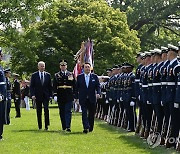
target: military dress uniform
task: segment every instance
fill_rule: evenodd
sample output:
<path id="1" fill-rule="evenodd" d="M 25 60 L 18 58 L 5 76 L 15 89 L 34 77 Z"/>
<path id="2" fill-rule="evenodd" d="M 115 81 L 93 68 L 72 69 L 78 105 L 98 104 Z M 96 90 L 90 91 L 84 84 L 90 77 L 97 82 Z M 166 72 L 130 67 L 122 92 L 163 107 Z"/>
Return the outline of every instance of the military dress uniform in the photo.
<path id="1" fill-rule="evenodd" d="M 174 58 L 174 59 L 170 61 L 170 63 L 167 67 L 167 82 L 166 93 L 168 94 L 166 98 L 167 103 L 169 104 L 171 120 L 168 137 L 166 143 L 166 147 L 168 148 L 173 146 L 174 147 L 176 146 L 175 143 L 170 143 L 169 140 L 171 137 L 175 138 L 177 137 L 176 130 L 177 121 L 176 118 L 176 114 L 174 106 L 176 94 L 176 87 L 177 81 L 177 77 L 175 73 L 176 72 L 175 69 L 178 64 L 178 62 L 177 58 Z M 174 50 L 174 45 L 172 48 L 172 45 L 168 45 L 168 48 L 172 51 L 173 51 L 177 53 L 178 49 L 179 48 L 175 49 Z"/>
<path id="2" fill-rule="evenodd" d="M 135 108 L 136 110 L 135 99 L 135 74 L 134 76 L 133 72 L 131 72 L 126 76 L 125 83 L 126 81 L 126 86 L 124 90 L 124 92 L 125 98 L 124 96 L 125 105 L 126 113 L 128 121 L 128 128 L 127 128 L 129 132 L 133 132 L 135 131 L 136 121 L 136 113 Z"/>
<path id="3" fill-rule="evenodd" d="M 3 126 L 5 123 L 5 108 L 6 94 L 7 96 L 6 91 L 6 80 L 3 69 L 0 65 L 0 141 L 2 138 L 3 130 Z"/>
<path id="4" fill-rule="evenodd" d="M 140 74 L 141 72 L 140 71 L 143 66 L 142 64 L 139 64 L 136 70 L 135 75 L 135 94 L 137 106 L 139 107 L 139 111 L 138 120 L 136 128 L 136 133 L 139 133 L 140 125 L 141 125 L 142 115 L 142 111 L 141 108 L 142 110 L 141 104 L 143 103 L 140 103 L 140 84 L 139 86 L 140 80 Z"/>
<path id="5" fill-rule="evenodd" d="M 13 83 L 12 90 L 12 95 L 14 100 L 16 112 L 16 116 L 14 117 L 18 118 L 21 117 L 20 109 L 21 97 L 20 83 L 19 80 L 15 79 Z M 17 76 L 19 75 L 15 74 L 13 75 Z"/>
<path id="6" fill-rule="evenodd" d="M 168 94 L 166 93 L 167 79 L 166 81 L 167 75 L 167 66 L 169 65 L 170 61 L 168 60 L 166 60 L 163 64 L 161 68 L 160 67 L 161 80 L 160 78 L 161 82 L 161 104 L 163 108 L 164 116 L 164 122 L 162 134 L 162 138 L 163 142 L 160 144 L 164 144 L 163 141 L 164 143 L 167 136 L 167 133 L 168 129 L 170 116 L 169 103 L 168 103 L 166 98 Z"/>
<path id="7" fill-rule="evenodd" d="M 163 122 L 164 114 L 163 109 L 161 105 L 161 81 L 160 68 L 162 67 L 163 63 L 164 62 L 160 62 L 159 65 L 158 63 L 154 69 L 153 78 L 153 102 L 155 113 L 157 117 L 157 132 L 161 133 Z"/>
<path id="8" fill-rule="evenodd" d="M 70 130 L 71 126 L 71 121 L 72 113 L 71 111 L 73 103 L 75 91 L 75 81 L 74 77 L 72 73 L 68 71 L 62 72 L 63 71 L 58 71 L 60 72 L 55 73 L 54 79 L 53 81 L 53 85 L 54 95 L 55 97 L 56 95 L 58 104 L 60 117 L 62 126 L 62 127 L 63 130 L 72 131 Z"/>
<path id="9" fill-rule="evenodd" d="M 5 124 L 9 125 L 10 123 L 10 115 L 11 101 L 11 95 L 12 91 L 11 87 L 11 83 L 9 79 L 9 78 L 6 77 L 6 81 L 7 93 L 5 105 Z M 4 73 L 6 73 L 10 72 L 10 69 L 6 69 L 5 71 L 4 69 Z"/>

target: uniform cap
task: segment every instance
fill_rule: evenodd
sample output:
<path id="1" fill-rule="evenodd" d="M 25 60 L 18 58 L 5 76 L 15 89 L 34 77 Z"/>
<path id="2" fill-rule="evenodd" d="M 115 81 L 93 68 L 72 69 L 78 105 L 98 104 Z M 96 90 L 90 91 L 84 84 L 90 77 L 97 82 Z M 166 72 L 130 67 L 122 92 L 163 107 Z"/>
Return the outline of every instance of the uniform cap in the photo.
<path id="1" fill-rule="evenodd" d="M 178 47 L 171 44 L 168 44 L 168 51 L 171 51 L 178 52 Z"/>
<path id="2" fill-rule="evenodd" d="M 168 52 L 168 48 L 163 46 L 161 46 L 161 49 L 162 53 L 167 53 Z"/>
<path id="3" fill-rule="evenodd" d="M 157 56 L 157 54 L 161 55 L 162 53 L 162 51 L 160 49 L 156 48 L 155 47 L 154 51 Z"/>
<path id="4" fill-rule="evenodd" d="M 10 68 L 8 68 L 4 70 L 4 73 L 10 73 L 10 71 L 11 73 Z"/>
<path id="5" fill-rule="evenodd" d="M 62 65 L 67 65 L 67 61 L 65 60 L 60 60 L 59 64 Z"/>

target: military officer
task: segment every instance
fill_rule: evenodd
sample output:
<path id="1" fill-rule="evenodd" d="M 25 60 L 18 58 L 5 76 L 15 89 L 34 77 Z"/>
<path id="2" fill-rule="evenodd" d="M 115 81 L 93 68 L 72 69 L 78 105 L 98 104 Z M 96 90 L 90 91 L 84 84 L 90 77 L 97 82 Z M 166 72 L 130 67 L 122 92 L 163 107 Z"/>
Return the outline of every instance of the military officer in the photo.
<path id="1" fill-rule="evenodd" d="M 20 118 L 21 117 L 20 106 L 21 100 L 21 96 L 20 83 L 18 79 L 19 75 L 20 74 L 13 73 L 14 83 L 13 81 L 12 93 L 15 105 L 16 113 L 15 119 L 16 118 Z"/>
<path id="2" fill-rule="evenodd" d="M 67 70 L 67 61 L 65 60 L 61 60 L 59 64 L 60 64 L 60 71 L 56 73 L 55 74 L 53 82 L 54 97 L 55 99 L 57 98 L 58 105 L 59 109 L 60 119 L 61 119 L 62 129 L 68 131 L 66 132 L 71 132 L 71 121 L 72 113 L 71 111 L 73 103 L 75 91 L 75 79 L 73 75 L 70 71 Z"/>
<path id="3" fill-rule="evenodd" d="M 140 92 L 141 90 L 140 83 L 141 69 L 144 65 L 144 60 L 143 53 L 138 53 L 136 59 L 137 59 L 137 63 L 139 64 L 136 70 L 135 77 L 135 94 L 137 105 L 139 108 L 139 112 L 138 116 L 137 120 L 138 119 L 136 128 L 135 132 L 137 135 L 140 131 L 140 130 L 142 123 L 142 102 L 140 100 Z"/>
<path id="4" fill-rule="evenodd" d="M 180 121 L 179 117 L 180 119 L 180 94 L 179 96 L 180 92 L 180 63 L 178 58 L 178 64 L 176 70 L 175 68 L 175 73 L 177 76 L 177 83 L 176 92 L 176 96 L 174 106 L 175 110 L 176 114 L 175 112 L 177 119 L 177 121 Z M 177 141 L 176 149 L 179 153 L 180 149 L 180 136 L 179 134 Z M 178 132 L 180 129 L 180 125 L 178 122 L 176 129 L 176 134 L 177 132 L 178 134 L 177 130 Z M 179 49 L 178 54 L 179 57 L 180 55 L 180 42 L 178 42 Z"/>
<path id="5" fill-rule="evenodd" d="M 165 144 L 165 140 L 167 135 L 168 128 L 170 115 L 169 109 L 169 105 L 166 100 L 166 95 L 167 97 L 166 91 L 167 81 L 166 83 L 167 73 L 167 66 L 168 66 L 170 61 L 167 58 L 168 49 L 169 48 L 161 46 L 162 56 L 163 63 L 162 68 L 161 66 L 160 70 L 161 79 L 160 77 L 161 82 L 161 106 L 163 107 L 164 117 L 164 121 L 163 130 L 161 136 L 162 136 L 161 139 L 161 145 L 164 145 Z"/>
<path id="6" fill-rule="evenodd" d="M 176 115 L 174 103 L 175 103 L 176 89 L 176 85 L 177 77 L 175 73 L 175 69 L 178 64 L 177 57 L 178 49 L 179 48 L 173 45 L 169 44 L 168 45 L 168 58 L 170 61 L 170 63 L 167 68 L 167 84 L 166 93 L 168 94 L 166 98 L 167 103 L 168 103 L 170 108 L 171 124 L 169 134 L 168 138 L 166 142 L 166 148 L 175 147 L 176 145 L 175 143 L 171 143 L 170 140 L 172 138 L 176 139 L 177 137 L 176 125 L 177 125 Z"/>
<path id="7" fill-rule="evenodd" d="M 110 80 L 112 77 L 112 69 L 110 68 L 109 67 L 106 71 L 107 74 L 109 78 L 106 83 L 106 87 L 105 85 L 106 91 L 106 98 L 105 96 L 106 110 L 105 108 L 106 112 L 106 121 L 109 122 L 110 118 L 110 102 L 109 104 L 110 100 Z"/>
<path id="8" fill-rule="evenodd" d="M 9 125 L 10 123 L 10 115 L 11 101 L 11 92 L 12 92 L 10 79 L 9 79 L 11 75 L 10 69 L 5 69 L 4 71 L 6 79 L 7 94 L 6 98 L 5 109 L 5 124 Z"/>
<path id="9" fill-rule="evenodd" d="M 144 118 L 143 122 L 144 128 L 145 130 L 144 135 L 144 137 L 142 133 L 141 136 L 142 137 L 147 138 L 149 134 L 151 124 L 151 120 L 152 112 L 151 103 L 149 99 L 149 84 L 148 80 L 149 70 L 151 69 L 152 65 L 152 61 L 151 56 L 152 58 L 152 53 L 147 51 L 145 53 L 146 56 L 145 61 L 145 67 L 142 80 L 142 87 L 143 103 L 143 114 Z"/>
<path id="10" fill-rule="evenodd" d="M 126 71 L 127 75 L 124 81 L 126 83 L 124 89 L 124 97 L 125 107 L 128 123 L 128 132 L 133 132 L 135 131 L 136 121 L 136 115 L 135 108 L 136 110 L 135 97 L 135 76 L 133 72 L 132 71 L 134 66 L 128 63 L 126 63 L 125 62 L 124 67 L 126 67 Z"/>
<path id="11" fill-rule="evenodd" d="M 3 69 L 0 65 L 0 140 L 4 139 L 3 138 L 3 126 L 5 122 L 5 109 L 6 93 L 6 81 Z M 3 54 L 2 56 L 2 50 L 0 47 L 0 62 L 2 59 Z"/>
<path id="12" fill-rule="evenodd" d="M 161 81 L 160 68 L 162 67 L 163 63 L 161 56 L 162 53 L 160 49 L 154 49 L 155 53 L 155 62 L 158 64 L 154 67 L 153 72 L 153 89 L 152 93 L 153 99 L 153 103 L 155 114 L 157 118 L 157 132 L 161 134 L 162 127 L 163 123 L 164 114 L 163 109 L 161 105 Z"/>

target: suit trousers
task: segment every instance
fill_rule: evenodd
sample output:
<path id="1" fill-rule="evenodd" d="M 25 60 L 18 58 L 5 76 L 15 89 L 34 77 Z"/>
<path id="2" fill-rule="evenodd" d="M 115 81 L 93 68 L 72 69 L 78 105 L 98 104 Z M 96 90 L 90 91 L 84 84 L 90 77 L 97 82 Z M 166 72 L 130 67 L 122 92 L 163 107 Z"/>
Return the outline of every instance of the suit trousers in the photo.
<path id="1" fill-rule="evenodd" d="M 11 99 L 8 99 L 5 103 L 5 124 L 8 124 L 6 125 L 10 124 L 10 113 L 11 103 Z"/>
<path id="2" fill-rule="evenodd" d="M 73 105 L 72 101 L 69 101 L 65 103 L 63 102 L 58 102 L 59 111 L 60 119 L 61 119 L 62 129 L 65 130 L 66 128 L 70 128 L 71 127 L 71 123 L 72 111 L 71 112 L 72 108 L 72 103 Z"/>
<path id="3" fill-rule="evenodd" d="M 93 131 L 94 125 L 94 118 L 96 106 L 96 103 L 92 103 L 88 100 L 90 99 L 86 99 L 84 103 L 82 105 L 81 103 L 82 114 L 82 118 L 83 128 L 86 129 L 90 129 L 88 130 Z"/>
<path id="4" fill-rule="evenodd" d="M 20 107 L 21 99 L 19 98 L 16 99 L 16 97 L 14 100 L 16 112 L 16 117 L 20 117 L 21 115 L 20 111 Z"/>
<path id="5" fill-rule="evenodd" d="M 45 128 L 50 125 L 49 118 L 49 107 L 48 109 L 49 105 L 49 100 L 45 100 L 41 101 L 36 101 L 36 110 L 37 114 L 38 126 L 40 130 L 42 127 L 42 104 L 44 108 L 45 125 Z"/>

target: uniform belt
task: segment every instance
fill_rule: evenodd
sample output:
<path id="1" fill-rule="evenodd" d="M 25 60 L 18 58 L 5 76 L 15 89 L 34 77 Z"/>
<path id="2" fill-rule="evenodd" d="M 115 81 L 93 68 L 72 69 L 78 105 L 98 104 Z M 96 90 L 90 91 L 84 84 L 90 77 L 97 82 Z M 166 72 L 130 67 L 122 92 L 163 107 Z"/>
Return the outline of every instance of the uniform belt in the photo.
<path id="1" fill-rule="evenodd" d="M 118 90 L 118 88 L 114 88 L 114 90 Z"/>
<path id="2" fill-rule="evenodd" d="M 167 85 L 175 85 L 175 82 L 167 82 Z"/>
<path id="3" fill-rule="evenodd" d="M 150 87 L 154 85 L 151 83 L 149 83 L 148 86 L 150 86 Z"/>
<path id="4" fill-rule="evenodd" d="M 180 82 L 177 82 L 177 85 L 180 85 Z"/>
<path id="5" fill-rule="evenodd" d="M 65 89 L 72 88 L 72 86 L 62 85 L 64 86 L 59 86 L 57 87 L 58 89 L 61 88 Z"/>
<path id="6" fill-rule="evenodd" d="M 6 82 L 0 82 L 0 85 L 2 85 L 6 84 Z"/>
<path id="7" fill-rule="evenodd" d="M 156 86 L 160 86 L 162 84 L 160 83 L 154 83 L 151 85 Z"/>
<path id="8" fill-rule="evenodd" d="M 12 92 L 12 90 L 7 90 L 7 92 Z"/>
<path id="9" fill-rule="evenodd" d="M 167 82 L 161 82 L 161 85 L 167 85 Z"/>
<path id="10" fill-rule="evenodd" d="M 149 86 L 147 85 L 142 85 L 143 88 L 147 88 Z"/>
<path id="11" fill-rule="evenodd" d="M 115 88 L 111 87 L 109 88 L 112 90 Z"/>
<path id="12" fill-rule="evenodd" d="M 140 82 L 140 79 L 135 79 L 135 82 Z"/>

